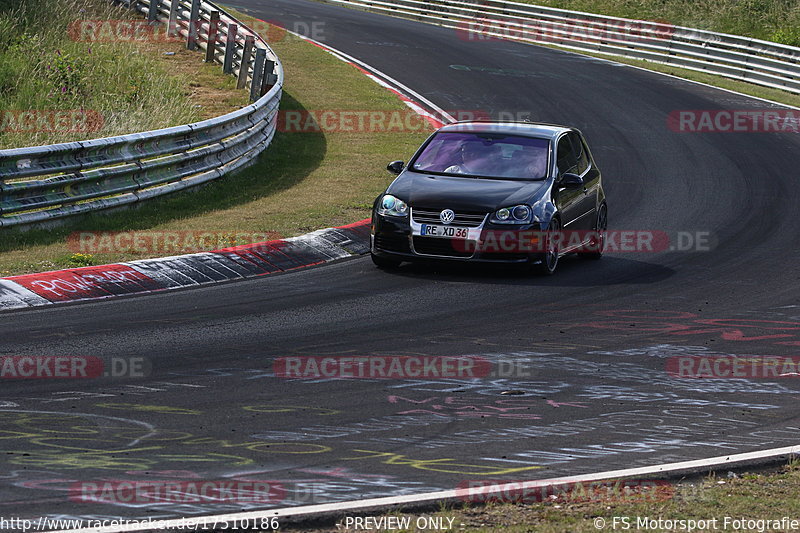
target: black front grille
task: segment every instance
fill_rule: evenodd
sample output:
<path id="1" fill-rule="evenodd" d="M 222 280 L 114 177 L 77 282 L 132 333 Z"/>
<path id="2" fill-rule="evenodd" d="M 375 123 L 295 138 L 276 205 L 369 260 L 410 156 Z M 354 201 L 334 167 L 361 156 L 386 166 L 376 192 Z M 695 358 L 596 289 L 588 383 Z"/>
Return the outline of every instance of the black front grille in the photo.
<path id="1" fill-rule="evenodd" d="M 474 252 L 475 245 L 474 241 L 458 240 L 453 239 L 424 237 L 413 236 L 414 249 L 416 253 L 424 255 L 430 255 L 459 258 L 468 258 L 472 256 Z"/>
<path id="2" fill-rule="evenodd" d="M 410 253 L 410 249 L 408 236 L 404 235 L 386 234 L 377 234 L 375 237 L 375 247 L 381 250 L 403 253 Z"/>
<path id="3" fill-rule="evenodd" d="M 454 226 L 471 227 L 479 227 L 485 218 L 487 213 L 474 211 L 460 211 L 454 210 L 455 214 L 455 219 L 449 224 Z M 411 210 L 413 219 L 418 223 L 433 224 L 441 225 L 442 223 L 439 215 L 443 209 L 412 208 Z"/>

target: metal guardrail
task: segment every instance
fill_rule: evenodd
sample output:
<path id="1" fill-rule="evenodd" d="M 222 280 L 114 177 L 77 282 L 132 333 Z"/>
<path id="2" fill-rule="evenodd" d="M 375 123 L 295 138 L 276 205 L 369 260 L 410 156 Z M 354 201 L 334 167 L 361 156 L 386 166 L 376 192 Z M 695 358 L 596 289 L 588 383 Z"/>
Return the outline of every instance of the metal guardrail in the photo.
<path id="1" fill-rule="evenodd" d="M 639 21 L 500 0 L 319 0 L 327 3 L 355 7 L 370 11 L 417 20 L 455 29 L 468 41 L 495 37 L 542 44 L 550 44 L 574 50 L 595 52 L 649 61 L 722 76 L 800 94 L 800 48 L 767 41 L 676 26 L 661 22 Z"/>
<path id="2" fill-rule="evenodd" d="M 229 114 L 192 124 L 128 135 L 45 146 L 0 150 L 0 227 L 37 223 L 57 218 L 125 205 L 199 185 L 223 176 L 252 162 L 270 143 L 274 135 L 284 76 L 280 60 L 260 36 L 214 4 L 200 0 L 128 0 L 121 3 L 146 15 L 149 21 L 166 23 L 171 35 L 185 37 L 189 48 L 206 50 L 206 61 L 222 62 L 224 72 L 237 75 L 239 88 L 249 88 L 252 104 Z"/>

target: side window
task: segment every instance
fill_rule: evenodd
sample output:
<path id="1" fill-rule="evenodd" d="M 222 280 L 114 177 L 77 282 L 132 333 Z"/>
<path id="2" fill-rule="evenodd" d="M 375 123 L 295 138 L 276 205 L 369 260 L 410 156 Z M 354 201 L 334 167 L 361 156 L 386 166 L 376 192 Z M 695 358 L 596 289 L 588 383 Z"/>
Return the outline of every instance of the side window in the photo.
<path id="1" fill-rule="evenodd" d="M 557 160 L 558 174 L 560 176 L 566 173 L 576 172 L 577 163 L 572 145 L 568 134 L 559 139 L 557 149 Z"/>
<path id="2" fill-rule="evenodd" d="M 578 134 L 573 132 L 573 133 L 568 134 L 575 150 L 576 166 L 577 167 L 576 174 L 582 175 L 589 167 L 589 160 L 585 145 Z"/>

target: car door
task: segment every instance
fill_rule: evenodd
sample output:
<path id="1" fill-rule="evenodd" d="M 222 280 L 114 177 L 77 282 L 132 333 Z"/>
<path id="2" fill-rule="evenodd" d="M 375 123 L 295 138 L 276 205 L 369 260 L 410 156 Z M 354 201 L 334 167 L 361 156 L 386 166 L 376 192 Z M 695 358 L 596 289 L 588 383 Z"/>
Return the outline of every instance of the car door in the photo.
<path id="1" fill-rule="evenodd" d="M 561 222 L 564 230 L 574 230 L 585 229 L 579 227 L 583 207 L 582 203 L 585 196 L 584 188 L 568 188 L 560 182 L 565 173 L 577 173 L 577 164 L 576 153 L 573 147 L 569 134 L 564 134 L 558 139 L 556 149 L 556 159 L 557 171 L 554 189 L 554 202 L 561 215 Z"/>
<path id="2" fill-rule="evenodd" d="M 577 131 L 573 131 L 568 134 L 573 148 L 576 161 L 576 169 L 575 173 L 581 176 L 584 181 L 584 195 L 577 210 L 579 218 L 575 223 L 579 229 L 586 230 L 594 229 L 596 215 L 597 197 L 600 184 L 600 172 L 592 166 L 587 146 L 581 135 Z"/>

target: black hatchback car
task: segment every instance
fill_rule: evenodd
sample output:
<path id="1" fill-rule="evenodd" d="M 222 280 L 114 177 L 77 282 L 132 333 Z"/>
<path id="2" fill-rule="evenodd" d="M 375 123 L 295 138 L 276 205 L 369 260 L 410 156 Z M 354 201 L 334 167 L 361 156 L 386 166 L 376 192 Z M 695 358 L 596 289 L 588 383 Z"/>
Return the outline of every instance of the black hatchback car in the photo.
<path id="1" fill-rule="evenodd" d="M 392 268 L 404 261 L 431 260 L 494 262 L 529 264 L 545 274 L 553 274 L 562 255 L 575 252 L 589 258 L 601 258 L 607 226 L 607 208 L 599 171 L 580 130 L 565 126 L 523 122 L 459 122 L 442 127 L 428 138 L 406 166 L 401 160 L 390 163 L 387 168 L 399 177 L 376 200 L 373 207 L 371 253 L 374 263 L 381 268 Z"/>

